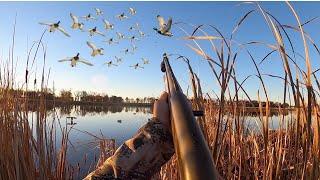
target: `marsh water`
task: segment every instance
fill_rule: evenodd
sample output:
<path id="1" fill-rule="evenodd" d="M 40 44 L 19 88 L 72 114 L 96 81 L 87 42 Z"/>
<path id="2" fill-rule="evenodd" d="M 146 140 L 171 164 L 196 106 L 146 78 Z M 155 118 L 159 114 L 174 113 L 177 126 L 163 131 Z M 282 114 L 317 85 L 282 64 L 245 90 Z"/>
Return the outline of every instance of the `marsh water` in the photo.
<path id="1" fill-rule="evenodd" d="M 62 127 L 68 127 L 70 130 L 67 157 L 68 162 L 75 168 L 81 167 L 76 170 L 76 179 L 81 179 L 91 170 L 95 167 L 98 159 L 100 150 L 99 147 L 99 138 L 110 139 L 114 140 L 116 148 L 126 140 L 134 135 L 137 130 L 146 123 L 151 116 L 152 109 L 149 107 L 134 107 L 112 106 L 69 106 L 67 107 L 58 107 L 54 112 Z M 269 125 L 270 129 L 275 129 L 279 128 L 280 117 L 276 114 L 273 113 L 269 121 Z M 248 115 L 246 123 L 251 126 L 256 126 L 258 121 L 255 120 L 259 119 L 253 115 Z M 62 138 L 57 129 L 57 141 Z M 71 123 L 70 117 L 77 117 Z M 288 114 L 285 119 L 289 119 Z"/>
<path id="2" fill-rule="evenodd" d="M 80 169 L 77 169 L 75 178 L 79 179 L 83 178 L 87 173 L 95 167 L 99 156 L 99 138 L 114 140 L 116 148 L 126 140 L 133 136 L 138 129 L 146 123 L 151 116 L 152 111 L 150 107 L 134 107 L 112 106 L 69 106 L 65 107 L 56 108 L 55 113 L 60 122 L 62 127 L 68 126 L 68 129 L 71 129 L 69 137 L 67 160 L 72 166 L 77 168 L 79 163 Z M 61 140 L 61 134 L 57 133 L 57 140 Z M 70 117 L 76 117 L 72 123 Z"/>

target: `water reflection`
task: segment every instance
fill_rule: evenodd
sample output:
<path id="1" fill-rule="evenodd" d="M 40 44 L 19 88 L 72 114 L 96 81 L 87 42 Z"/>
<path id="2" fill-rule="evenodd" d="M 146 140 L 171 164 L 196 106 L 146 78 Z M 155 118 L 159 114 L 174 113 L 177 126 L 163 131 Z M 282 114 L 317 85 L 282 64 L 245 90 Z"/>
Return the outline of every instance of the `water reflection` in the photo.
<path id="1" fill-rule="evenodd" d="M 66 106 L 61 106 L 49 111 L 56 113 L 62 125 L 72 128 L 69 135 L 69 141 L 70 145 L 67 153 L 68 161 L 73 167 L 77 167 L 80 164 L 81 169 L 76 172 L 76 179 L 82 179 L 89 171 L 93 169 L 99 158 L 101 139 L 108 140 L 105 142 L 113 142 L 115 147 L 117 147 L 125 141 L 133 136 L 139 128 L 145 124 L 151 116 L 152 109 L 150 107 L 118 106 L 99 106 L 79 105 L 75 106 L 65 105 Z M 57 137 L 58 142 L 61 137 Z"/>
<path id="2" fill-rule="evenodd" d="M 134 114 L 138 113 L 149 114 L 152 112 L 152 107 L 144 107 L 124 106 L 119 105 L 113 106 L 101 106 L 83 105 L 64 105 L 66 106 L 61 106 L 56 108 L 60 111 L 60 115 L 64 116 L 65 115 L 69 115 L 72 113 L 78 116 L 85 116 L 89 114 L 92 115 L 107 114 L 112 113 L 131 112 L 135 113 Z"/>
<path id="3" fill-rule="evenodd" d="M 58 106 L 54 109 L 61 121 L 66 123 L 63 123 L 73 128 L 69 135 L 69 140 L 71 147 L 68 151 L 68 162 L 72 164 L 75 168 L 80 162 L 81 169 L 77 172 L 76 179 L 82 179 L 89 171 L 93 169 L 99 158 L 100 148 L 98 137 L 102 139 L 111 140 L 113 146 L 117 147 L 125 141 L 133 136 L 139 128 L 145 124 L 151 116 L 152 111 L 151 107 L 119 106 L 112 106 L 72 105 Z M 261 123 L 258 117 L 261 114 L 254 110 L 250 111 L 250 109 L 245 111 L 240 111 L 241 117 L 245 117 L 243 123 L 252 131 L 256 130 L 258 133 Z M 284 119 L 279 118 L 279 111 L 272 111 L 270 115 L 269 126 L 272 130 L 278 128 L 280 122 L 287 124 L 290 118 L 290 111 L 286 111 Z M 231 120 L 235 116 L 227 116 L 224 118 Z M 77 117 L 73 119 L 70 117 Z"/>

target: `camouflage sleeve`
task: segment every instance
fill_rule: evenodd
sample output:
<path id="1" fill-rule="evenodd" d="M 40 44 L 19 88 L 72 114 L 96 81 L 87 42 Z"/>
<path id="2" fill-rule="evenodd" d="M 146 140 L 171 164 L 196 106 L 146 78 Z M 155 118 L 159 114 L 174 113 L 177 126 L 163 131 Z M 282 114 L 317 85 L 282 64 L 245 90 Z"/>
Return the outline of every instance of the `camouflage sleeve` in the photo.
<path id="1" fill-rule="evenodd" d="M 174 150 L 171 133 L 169 131 L 163 124 L 155 119 L 151 119 L 148 123 L 141 128 L 139 130 L 134 137 L 128 140 L 117 149 L 114 155 L 110 157 L 105 161 L 103 165 L 91 173 L 85 178 L 86 180 L 101 179 L 150 179 L 154 174 L 160 170 L 161 166 L 167 162 L 171 157 L 174 153 Z"/>

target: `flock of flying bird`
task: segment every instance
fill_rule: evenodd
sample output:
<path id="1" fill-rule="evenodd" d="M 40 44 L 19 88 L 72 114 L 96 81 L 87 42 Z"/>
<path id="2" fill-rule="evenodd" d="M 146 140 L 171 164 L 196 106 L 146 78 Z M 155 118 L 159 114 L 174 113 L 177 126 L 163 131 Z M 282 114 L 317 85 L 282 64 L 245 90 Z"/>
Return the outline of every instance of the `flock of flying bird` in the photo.
<path id="1" fill-rule="evenodd" d="M 117 38 L 109 38 L 103 42 L 110 44 L 108 45 L 114 44 L 118 44 L 120 40 L 127 39 L 131 42 L 132 50 L 131 52 L 128 47 L 122 51 L 125 55 L 130 53 L 133 54 L 137 49 L 137 48 L 134 42 L 138 40 L 138 37 L 133 35 L 133 36 L 126 38 L 126 36 L 120 32 L 116 32 Z M 90 36 L 99 35 L 105 37 L 104 33 L 98 30 L 96 26 L 90 29 L 84 29 L 85 24 L 82 22 L 80 22 L 78 17 L 71 13 L 70 12 L 70 16 L 72 20 L 71 28 L 75 30 L 79 30 L 83 32 L 88 32 Z M 152 28 L 161 35 L 170 37 L 173 35 L 170 31 L 172 24 L 172 18 L 169 18 L 167 22 L 159 15 L 157 15 L 157 19 L 159 24 L 159 28 Z M 76 67 L 77 63 L 82 63 L 93 67 L 93 64 L 78 55 L 81 53 L 77 53 L 74 57 L 68 57 L 60 60 L 57 62 L 62 62 L 69 61 L 72 67 Z M 70 37 L 66 30 L 60 25 L 60 21 L 54 23 L 46 23 L 40 22 L 39 24 L 48 26 L 48 31 L 51 32 L 59 31 L 65 35 L 65 36 Z M 87 41 L 87 45 L 91 50 L 91 56 L 94 57 L 100 55 L 104 55 L 104 49 L 96 46 L 93 42 Z M 89 13 L 85 16 L 79 17 L 86 21 L 97 20 L 97 17 L 103 15 L 103 11 L 95 7 L 96 17 Z M 118 64 L 122 62 L 122 57 L 115 56 L 116 59 L 103 63 L 109 67 L 114 66 L 118 66 Z M 149 60 L 145 58 L 141 58 L 142 62 L 129 66 L 135 69 L 144 68 L 142 65 L 146 65 L 149 64 Z M 145 33 L 141 31 L 138 23 L 134 24 L 136 25 L 130 27 L 129 30 L 132 31 L 136 30 L 139 34 L 139 38 L 146 37 Z M 102 19 L 104 26 L 105 31 L 114 30 L 114 25 L 105 19 Z M 121 21 L 130 18 L 124 13 L 122 13 L 118 15 L 117 14 L 116 18 Z M 133 8 L 129 8 L 129 14 L 132 16 L 138 12 Z"/>

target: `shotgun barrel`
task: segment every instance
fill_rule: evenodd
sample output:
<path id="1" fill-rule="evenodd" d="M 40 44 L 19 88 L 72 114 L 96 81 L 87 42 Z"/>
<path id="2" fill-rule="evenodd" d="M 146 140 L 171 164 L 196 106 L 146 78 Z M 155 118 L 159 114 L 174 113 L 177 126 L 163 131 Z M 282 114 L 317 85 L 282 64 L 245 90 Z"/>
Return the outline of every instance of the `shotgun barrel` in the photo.
<path id="1" fill-rule="evenodd" d="M 190 103 L 186 96 L 184 95 L 178 82 L 173 72 L 166 54 L 163 54 L 163 60 L 161 66 L 162 72 L 165 72 L 166 87 L 169 95 L 168 99 L 170 108 L 171 124 L 174 146 L 176 154 L 178 158 L 178 163 L 180 175 L 180 179 L 185 180 L 199 180 L 218 179 L 218 175 L 210 152 L 201 130 L 197 122 L 196 121 L 195 116 Z"/>

